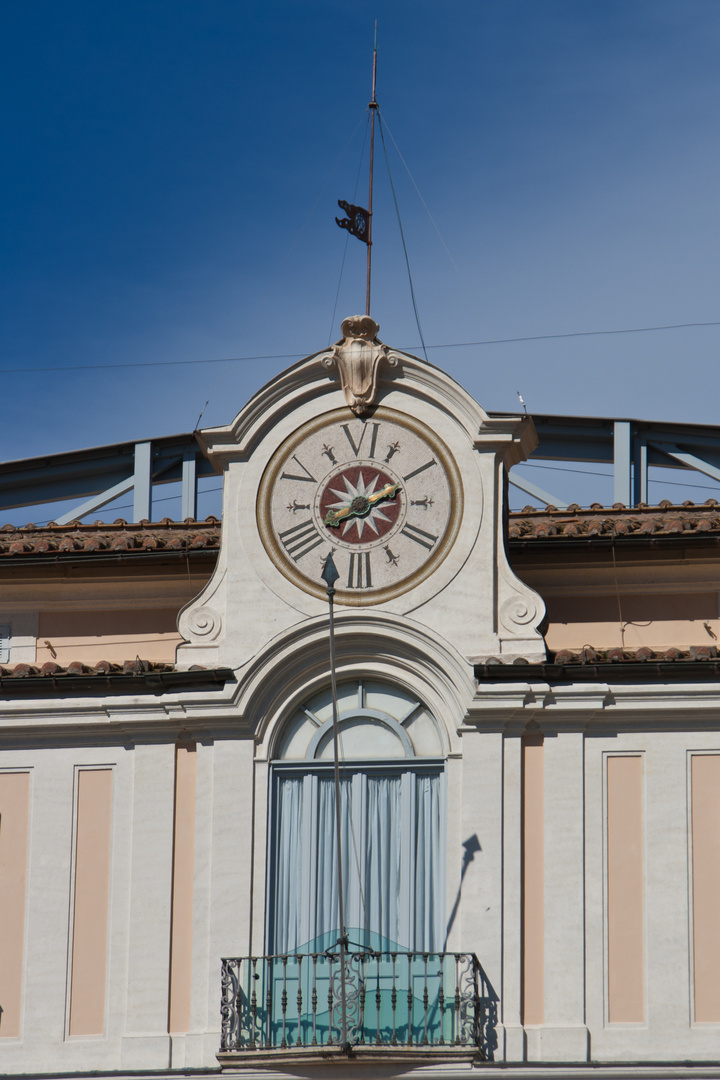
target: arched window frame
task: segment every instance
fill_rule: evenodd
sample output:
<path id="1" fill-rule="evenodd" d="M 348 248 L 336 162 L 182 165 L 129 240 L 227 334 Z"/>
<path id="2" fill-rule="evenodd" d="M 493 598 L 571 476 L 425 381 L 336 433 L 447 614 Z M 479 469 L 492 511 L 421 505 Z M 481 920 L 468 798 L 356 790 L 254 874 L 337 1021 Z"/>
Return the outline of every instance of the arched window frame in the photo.
<path id="1" fill-rule="evenodd" d="M 402 751 L 402 755 L 349 757 L 341 762 L 342 777 L 351 781 L 348 798 L 356 798 L 357 792 L 370 782 L 383 791 L 383 781 L 401 780 L 398 807 L 405 806 L 406 813 L 397 815 L 400 825 L 395 821 L 401 852 L 399 877 L 391 886 L 409 907 L 403 924 L 413 940 L 400 941 L 401 948 L 440 949 L 444 907 L 446 787 L 444 745 L 437 720 L 424 703 L 388 680 L 372 680 L 370 686 L 381 686 L 390 697 L 394 690 L 399 706 L 395 717 L 385 710 L 368 707 L 365 703 L 365 683 L 358 679 L 357 703 L 342 709 L 339 716 L 340 730 L 359 720 L 371 725 L 378 725 L 393 735 Z M 280 893 L 288 887 L 292 890 L 294 875 L 278 868 L 280 801 L 282 780 L 302 780 L 300 787 L 304 792 L 315 791 L 315 800 L 323 776 L 327 785 L 331 782 L 333 760 L 320 756 L 332 734 L 332 716 L 321 720 L 313 710 L 314 701 L 324 695 L 322 690 L 297 708 L 288 710 L 283 724 L 279 726 L 275 743 L 276 753 L 288 748 L 283 742 L 285 728 L 301 711 L 315 729 L 309 739 L 303 757 L 273 757 L 269 790 L 266 941 L 268 949 L 286 951 L 286 941 L 291 940 L 293 948 L 308 945 L 305 941 L 284 938 L 278 934 L 277 907 Z M 405 725 L 423 713 L 435 727 L 437 754 L 418 754 Z M 430 885 L 426 873 L 423 888 L 431 890 L 431 900 L 416 895 L 416 881 L 426 869 L 417 864 L 416 848 L 426 849 L 428 835 L 432 835 L 433 853 L 425 856 L 432 867 Z M 302 835 L 310 835 L 318 826 L 318 807 L 311 802 L 301 803 L 299 812 L 303 817 Z M 363 879 L 359 863 L 357 871 L 361 878 L 354 879 L 350 863 L 353 853 L 347 850 L 344 877 L 363 893 L 383 877 Z M 425 900 L 433 910 L 432 929 L 415 930 L 414 918 Z M 373 947 L 377 949 L 380 931 L 375 931 L 366 916 L 364 931 L 374 937 Z M 321 876 L 322 870 L 314 847 L 307 857 Z M 284 833 L 284 857 L 303 841 L 296 839 L 296 844 L 289 844 Z M 431 804 L 435 823 L 427 834 L 427 816 Z M 435 786 L 431 796 L 426 782 L 424 796 L 418 796 L 424 780 Z M 322 831 L 328 833 L 327 842 L 332 843 L 329 816 Z M 304 921 L 298 907 L 288 918 Z M 372 859 L 384 862 L 386 855 L 384 848 L 382 854 L 375 853 Z M 427 806 L 419 807 L 418 798 L 430 798 Z M 305 903 L 319 904 L 315 894 L 311 900 L 306 898 Z M 373 905 L 364 898 L 365 913 Z M 407 806 L 416 806 L 416 813 L 407 813 Z M 375 844 L 380 830 L 374 827 Z M 418 827 L 424 830 L 421 838 L 417 833 Z M 283 887 L 278 892 L 278 883 L 282 879 Z M 322 935 L 314 935 L 316 945 Z M 283 944 L 278 946 L 277 937 L 282 938 Z M 308 777 L 316 778 L 308 786 Z M 312 818 L 312 828 L 305 819 Z M 317 872 L 308 870 L 311 878 Z"/>

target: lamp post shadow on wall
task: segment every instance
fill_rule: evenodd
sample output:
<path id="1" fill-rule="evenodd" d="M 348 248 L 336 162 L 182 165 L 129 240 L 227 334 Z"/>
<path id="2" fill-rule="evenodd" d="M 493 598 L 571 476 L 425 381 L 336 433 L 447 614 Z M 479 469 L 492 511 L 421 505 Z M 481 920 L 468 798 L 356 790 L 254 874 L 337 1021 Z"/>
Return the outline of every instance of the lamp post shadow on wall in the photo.
<path id="1" fill-rule="evenodd" d="M 479 970 L 481 991 L 481 1008 L 479 1013 L 482 1017 L 481 1025 L 482 1029 L 479 1033 L 479 1043 L 482 1048 L 484 1060 L 494 1061 L 494 1053 L 497 1048 L 497 1036 L 496 1031 L 498 1016 L 497 1006 L 499 998 L 481 966 Z M 464 850 L 463 855 L 461 876 L 455 901 L 447 925 L 443 949 L 447 950 L 447 943 L 459 909 L 465 875 L 476 854 L 483 850 L 476 833 L 472 835 L 461 844 Z"/>
<path id="2" fill-rule="evenodd" d="M 472 834 L 462 845 L 464 851 L 462 865 L 461 877 L 455 901 L 447 926 L 443 950 L 447 950 L 447 945 L 452 927 L 456 918 L 460 903 L 464 878 L 468 869 L 476 854 L 482 850 L 477 834 Z"/>

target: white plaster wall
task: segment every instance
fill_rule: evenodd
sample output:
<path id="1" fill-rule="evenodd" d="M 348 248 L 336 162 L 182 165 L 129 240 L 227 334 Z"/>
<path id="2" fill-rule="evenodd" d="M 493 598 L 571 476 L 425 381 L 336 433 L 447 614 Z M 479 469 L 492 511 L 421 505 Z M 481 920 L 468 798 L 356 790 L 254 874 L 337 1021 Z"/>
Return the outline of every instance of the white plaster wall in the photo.
<path id="1" fill-rule="evenodd" d="M 247 954 L 251 946 L 253 819 L 253 740 L 207 740 L 198 743 L 194 894 L 194 921 L 190 1031 L 170 1037 L 167 1032 L 172 870 L 175 742 L 94 748 L 52 748 L 2 752 L 2 767 L 31 770 L 31 802 L 27 897 L 27 923 L 22 1030 L 18 1039 L 0 1039 L 0 1073 L 216 1067 L 220 1036 L 220 958 Z M 74 781 L 78 765 L 113 768 L 113 802 L 105 1034 L 70 1038 L 66 1033 L 69 1004 L 69 930 L 71 923 Z M 258 924 L 263 925 L 264 875 L 261 879 Z"/>
<path id="2" fill-rule="evenodd" d="M 587 797 L 586 838 L 587 860 L 587 999 L 593 1058 L 600 1061 L 687 1060 L 717 1060 L 720 1043 L 720 1024 L 693 1024 L 691 1017 L 691 977 L 688 836 L 688 750 L 720 749 L 719 733 L 699 731 L 621 733 L 587 740 L 586 771 Z M 610 1024 L 607 1019 L 606 951 L 607 947 L 603 847 L 603 753 L 642 753 L 644 758 L 644 925 L 646 1007 L 644 1023 Z"/>
<path id="3" fill-rule="evenodd" d="M 24 955 L 23 1009 L 21 1036 L 16 1039 L 0 1039 L 0 1072 L 43 1072 L 97 1069 L 120 1066 L 120 1042 L 124 1028 L 127 986 L 128 894 L 132 785 L 132 753 L 121 747 L 8 750 L 2 752 L 2 767 L 31 769 L 31 796 L 27 891 L 27 925 Z M 108 916 L 106 1004 L 105 1035 L 70 1038 L 66 1033 L 69 1004 L 69 959 L 72 891 L 71 872 L 73 848 L 74 784 L 77 766 L 101 766 L 113 769 L 112 854 Z"/>
<path id="4" fill-rule="evenodd" d="M 602 709 L 601 688 L 591 689 L 566 687 L 546 697 L 512 688 L 487 692 L 492 714 L 482 714 L 482 689 L 472 704 L 472 722 L 451 733 L 453 746 L 448 767 L 447 876 L 448 917 L 459 885 L 463 841 L 476 832 L 481 846 L 466 874 L 450 947 L 476 952 L 502 1002 L 497 1060 L 582 1061 L 590 1031 L 591 1059 L 602 1062 L 717 1060 L 720 1025 L 691 1023 L 687 752 L 720 750 L 717 723 L 709 709 L 697 725 L 681 689 L 672 705 L 685 701 L 685 728 L 664 731 L 657 690 L 622 690 L 638 707 L 613 719 L 614 705 Z M 198 742 L 191 1027 L 185 1036 L 166 1035 L 172 853 L 174 741 L 74 748 L 53 747 L 3 751 L 2 765 L 32 771 L 24 1009 L 21 1037 L 0 1041 L 0 1070 L 6 1073 L 214 1067 L 219 1043 L 220 957 L 262 952 L 265 932 L 267 767 L 255 761 L 254 741 L 230 725 L 222 737 L 202 736 Z M 645 764 L 645 937 L 647 1013 L 644 1024 L 607 1024 L 605 1004 L 605 953 L 603 756 L 605 752 L 643 753 Z M 66 1034 L 74 781 L 77 766 L 113 767 L 113 810 L 105 1035 L 69 1038 Z M 545 733 L 545 1024 L 524 1032 L 520 1022 L 520 732 L 530 718 L 538 718 Z M 709 685 L 696 699 L 712 701 Z"/>

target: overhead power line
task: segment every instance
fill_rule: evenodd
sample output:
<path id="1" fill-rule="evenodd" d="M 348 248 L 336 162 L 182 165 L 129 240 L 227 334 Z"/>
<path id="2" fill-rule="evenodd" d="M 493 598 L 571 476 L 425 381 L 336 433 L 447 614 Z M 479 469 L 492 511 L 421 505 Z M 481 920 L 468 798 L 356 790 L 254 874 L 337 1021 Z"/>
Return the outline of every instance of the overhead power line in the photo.
<path id="1" fill-rule="evenodd" d="M 682 329 L 720 326 L 720 321 L 692 322 L 645 327 L 567 332 L 460 342 L 449 342 L 437 344 L 415 344 L 401 347 L 405 352 L 420 348 L 435 349 L 463 348 L 558 339 L 610 335 L 632 334 Z M 183 360 L 149 361 L 32 367 L 5 368 L 0 370 L 0 374 L 39 372 L 86 371 L 164 366 L 183 366 L 207 364 L 299 359 L 309 354 L 300 352 L 289 354 L 269 354 Z"/>
<path id="2" fill-rule="evenodd" d="M 630 334 L 698 327 L 720 326 L 720 321 L 710 321 L 706 322 L 692 322 L 645 327 L 567 332 L 496 339 L 489 339 L 480 341 L 456 343 L 448 343 L 441 345 L 429 345 L 428 348 L 449 348 L 498 344 L 556 339 L 608 335 Z"/>

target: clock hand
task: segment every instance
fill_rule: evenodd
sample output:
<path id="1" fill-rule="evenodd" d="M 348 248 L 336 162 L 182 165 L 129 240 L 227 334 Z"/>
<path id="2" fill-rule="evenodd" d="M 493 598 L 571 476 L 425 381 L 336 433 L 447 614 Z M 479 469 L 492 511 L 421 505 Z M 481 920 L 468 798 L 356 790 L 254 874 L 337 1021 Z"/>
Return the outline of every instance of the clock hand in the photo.
<path id="1" fill-rule="evenodd" d="M 344 520 L 354 515 L 354 514 L 349 505 L 337 510 L 328 511 L 324 523 L 325 525 L 334 527 L 339 525 Z"/>
<path id="2" fill-rule="evenodd" d="M 385 487 L 369 496 L 360 495 L 353 497 L 348 505 L 337 510 L 329 510 L 323 523 L 327 526 L 336 527 L 349 517 L 364 517 L 375 504 L 384 499 L 394 497 L 401 485 L 388 483 Z"/>
<path id="3" fill-rule="evenodd" d="M 392 484 L 388 482 L 383 489 L 367 497 L 371 507 L 384 498 L 392 498 L 399 491 L 401 487 L 399 483 Z"/>

